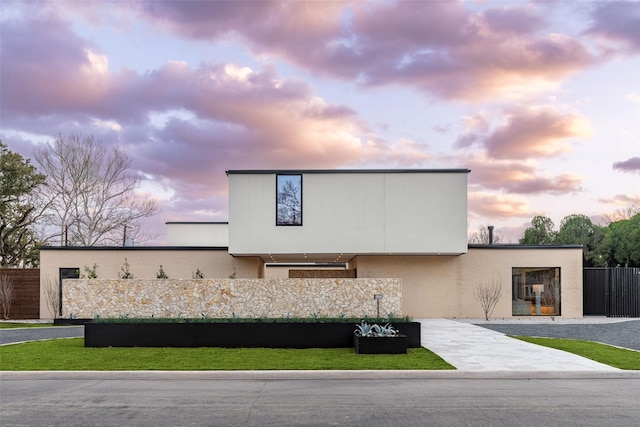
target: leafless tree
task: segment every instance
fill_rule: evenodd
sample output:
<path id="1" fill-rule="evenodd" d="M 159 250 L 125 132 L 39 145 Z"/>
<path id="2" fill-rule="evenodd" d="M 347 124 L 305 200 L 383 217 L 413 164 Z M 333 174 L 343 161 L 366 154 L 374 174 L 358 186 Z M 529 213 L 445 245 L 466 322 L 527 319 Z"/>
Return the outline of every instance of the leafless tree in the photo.
<path id="1" fill-rule="evenodd" d="M 487 226 L 482 225 L 477 229 L 479 230 L 470 234 L 468 243 L 473 244 L 489 244 L 489 232 Z M 493 237 L 493 243 L 501 243 L 503 239 L 501 231 L 495 230 Z"/>
<path id="2" fill-rule="evenodd" d="M 627 207 L 619 209 L 612 213 L 602 215 L 602 219 L 605 225 L 608 225 L 612 223 L 617 221 L 629 219 L 636 215 L 636 214 L 640 213 L 640 198 L 631 200 L 631 203 Z"/>
<path id="3" fill-rule="evenodd" d="M 299 224 L 301 220 L 302 207 L 300 197 L 300 187 L 296 185 L 291 181 L 286 181 L 278 194 L 277 203 L 278 201 L 278 221 L 282 224 Z"/>
<path id="4" fill-rule="evenodd" d="M 141 234 L 141 219 L 151 216 L 157 212 L 157 203 L 150 198 L 135 193 L 140 184 L 140 177 L 129 172 L 132 160 L 119 148 L 108 149 L 92 136 L 83 137 L 79 134 L 64 135 L 60 134 L 55 141 L 36 151 L 35 158 L 42 172 L 46 177 L 47 196 L 51 203 L 48 216 L 53 230 L 49 238 L 58 240 L 61 245 L 67 244 L 84 246 L 107 245 L 116 245 L 121 243 L 125 228 L 129 236 L 140 242 L 146 239 Z"/>
<path id="5" fill-rule="evenodd" d="M 45 301 L 48 308 L 54 319 L 58 318 L 61 312 L 60 290 L 58 284 L 54 281 L 49 278 L 47 278 L 44 282 L 45 289 L 44 292 Z"/>
<path id="6" fill-rule="evenodd" d="M 474 296 L 481 305 L 485 316 L 485 320 L 489 320 L 496 306 L 500 299 L 502 292 L 502 281 L 500 277 L 491 279 L 491 282 L 486 282 L 478 283 L 474 291 Z"/>
<path id="7" fill-rule="evenodd" d="M 541 296 L 541 304 L 552 308 L 551 318 L 554 322 L 555 318 L 555 314 L 558 314 L 559 302 L 559 288 L 557 279 L 552 279 L 546 283 L 544 291 Z"/>
<path id="8" fill-rule="evenodd" d="M 0 307 L 1 305 L 3 319 L 8 319 L 12 302 L 13 302 L 14 290 L 14 284 L 12 278 L 5 274 L 1 274 L 0 277 Z"/>

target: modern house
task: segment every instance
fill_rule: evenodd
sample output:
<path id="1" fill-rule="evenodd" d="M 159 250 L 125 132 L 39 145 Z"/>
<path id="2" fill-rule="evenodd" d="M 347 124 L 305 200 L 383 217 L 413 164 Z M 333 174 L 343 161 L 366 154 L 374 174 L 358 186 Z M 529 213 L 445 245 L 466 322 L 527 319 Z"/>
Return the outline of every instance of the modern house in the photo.
<path id="1" fill-rule="evenodd" d="M 467 245 L 467 184 L 469 169 L 445 169 L 437 170 L 228 170 L 229 189 L 229 223 L 167 222 L 168 247 L 44 247 L 41 252 L 41 318 L 53 318 L 46 288 L 59 288 L 63 278 L 83 276 L 97 264 L 97 277 L 114 279 L 123 271 L 125 259 L 135 279 L 126 284 L 138 286 L 116 296 L 104 297 L 113 289 L 122 287 L 122 281 L 80 286 L 83 291 L 62 287 L 63 316 L 74 310 L 82 315 L 102 313 L 103 307 L 130 304 L 131 315 L 139 314 L 137 304 L 161 304 L 181 299 L 212 316 L 241 306 L 245 313 L 263 314 L 271 308 L 275 318 L 305 300 L 306 312 L 327 315 L 354 314 L 360 306 L 368 314 L 377 303 L 378 310 L 395 310 L 393 314 L 417 317 L 476 318 L 485 316 L 477 295 L 491 286 L 501 286 L 501 294 L 492 317 L 551 315 L 568 318 L 582 318 L 582 246 Z M 166 284 L 141 282 L 155 278 L 160 265 L 170 278 L 185 278 L 186 282 Z M 218 279 L 215 292 L 190 284 L 199 271 L 204 278 Z M 246 311 L 252 305 L 262 307 L 256 311 Z M 244 305 L 233 305 L 242 300 Z"/>

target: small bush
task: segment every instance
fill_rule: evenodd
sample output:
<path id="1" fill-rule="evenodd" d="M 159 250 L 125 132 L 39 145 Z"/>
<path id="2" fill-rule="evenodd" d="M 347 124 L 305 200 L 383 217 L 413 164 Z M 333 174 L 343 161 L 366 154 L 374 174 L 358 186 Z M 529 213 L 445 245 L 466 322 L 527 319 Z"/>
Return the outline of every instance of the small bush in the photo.
<path id="1" fill-rule="evenodd" d="M 120 279 L 133 279 L 134 277 L 132 273 L 130 271 L 130 266 L 128 262 L 127 258 L 124 258 L 124 263 L 122 267 L 121 266 L 121 270 L 118 274 L 118 275 Z"/>
<path id="2" fill-rule="evenodd" d="M 160 265 L 159 269 L 156 275 L 156 278 L 159 279 L 166 279 L 170 278 L 168 276 L 163 269 L 163 267 L 164 266 Z"/>

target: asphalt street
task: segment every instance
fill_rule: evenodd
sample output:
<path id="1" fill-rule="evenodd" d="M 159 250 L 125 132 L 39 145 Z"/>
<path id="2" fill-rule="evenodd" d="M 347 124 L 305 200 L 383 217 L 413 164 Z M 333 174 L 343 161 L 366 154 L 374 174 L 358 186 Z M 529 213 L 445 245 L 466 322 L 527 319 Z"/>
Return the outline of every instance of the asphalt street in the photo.
<path id="1" fill-rule="evenodd" d="M 418 426 L 422 425 L 525 426 L 554 425 L 583 427 L 609 425 L 620 427 L 637 426 L 640 415 L 637 398 L 640 393 L 640 377 L 544 378 L 509 377 L 503 378 L 447 378 L 375 379 L 324 379 L 320 376 L 304 379 L 269 379 L 261 378 L 213 379 L 202 373 L 200 378 L 170 373 L 151 373 L 148 378 L 122 373 L 94 373 L 78 377 L 72 373 L 2 373 L 2 403 L 1 422 L 3 426 L 237 426 Z"/>

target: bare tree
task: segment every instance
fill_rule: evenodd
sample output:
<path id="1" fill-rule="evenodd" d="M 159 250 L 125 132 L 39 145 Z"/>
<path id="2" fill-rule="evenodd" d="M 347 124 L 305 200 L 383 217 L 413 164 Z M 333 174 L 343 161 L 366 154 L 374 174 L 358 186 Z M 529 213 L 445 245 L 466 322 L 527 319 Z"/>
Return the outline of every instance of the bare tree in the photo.
<path id="1" fill-rule="evenodd" d="M 44 295 L 46 304 L 54 319 L 58 318 L 61 313 L 61 306 L 60 291 L 59 287 L 56 282 L 47 277 L 44 283 L 45 288 L 44 291 Z"/>
<path id="2" fill-rule="evenodd" d="M 619 209 L 612 213 L 602 215 L 603 222 L 607 225 L 617 221 L 629 219 L 636 215 L 636 214 L 640 213 L 640 198 L 636 198 L 631 200 L 631 202 L 627 207 Z"/>
<path id="3" fill-rule="evenodd" d="M 84 246 L 107 245 L 115 245 L 121 242 L 125 227 L 138 242 L 145 239 L 140 233 L 140 219 L 154 215 L 157 211 L 157 203 L 150 198 L 141 196 L 134 191 L 140 186 L 140 177 L 130 173 L 131 159 L 119 148 L 106 149 L 102 143 L 91 136 L 83 137 L 79 134 L 72 134 L 68 136 L 58 135 L 55 141 L 36 151 L 35 158 L 46 178 L 47 196 L 51 203 L 48 211 L 50 223 L 54 230 L 49 237 L 58 240 L 61 245 L 67 244 Z"/>
<path id="4" fill-rule="evenodd" d="M 3 319 L 8 319 L 13 298 L 14 294 L 14 284 L 12 278 L 7 275 L 3 274 L 0 277 L 0 307 L 1 305 Z"/>
<path id="5" fill-rule="evenodd" d="M 544 291 L 541 296 L 541 301 L 542 305 L 548 306 L 552 311 L 550 316 L 553 322 L 555 319 L 555 315 L 559 313 L 559 291 L 558 280 L 554 278 L 550 280 L 546 283 Z"/>
<path id="6" fill-rule="evenodd" d="M 493 278 L 490 283 L 486 282 L 479 283 L 474 290 L 474 296 L 481 305 L 485 316 L 485 320 L 489 320 L 496 306 L 500 299 L 502 292 L 502 281 L 500 277 L 496 278 Z"/>
<path id="7" fill-rule="evenodd" d="M 299 224 L 301 220 L 302 208 L 300 197 L 300 187 L 296 185 L 291 181 L 286 181 L 277 196 L 278 210 L 278 222 L 281 224 Z"/>
<path id="8" fill-rule="evenodd" d="M 489 231 L 487 226 L 481 225 L 476 232 L 471 233 L 469 237 L 468 243 L 473 244 L 489 244 L 490 242 L 489 235 Z M 503 239 L 501 231 L 496 230 L 493 235 L 493 243 L 501 243 Z"/>

